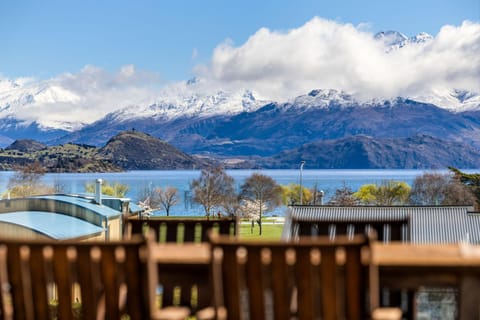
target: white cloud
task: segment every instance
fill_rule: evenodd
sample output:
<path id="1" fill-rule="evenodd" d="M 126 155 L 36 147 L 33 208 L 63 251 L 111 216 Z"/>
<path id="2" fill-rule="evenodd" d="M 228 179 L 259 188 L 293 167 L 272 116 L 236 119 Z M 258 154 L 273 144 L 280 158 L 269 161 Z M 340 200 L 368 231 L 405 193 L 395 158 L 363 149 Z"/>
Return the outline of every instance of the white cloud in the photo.
<path id="1" fill-rule="evenodd" d="M 176 102 L 192 94 L 203 95 L 225 90 L 249 89 L 254 91 L 257 98 L 280 101 L 304 94 L 313 89 L 340 89 L 364 99 L 403 96 L 427 96 L 433 92 L 456 88 L 478 92 L 480 87 L 480 24 L 466 21 L 461 26 L 444 26 L 432 40 L 424 43 L 408 45 L 400 49 L 386 52 L 383 42 L 375 40 L 368 24 L 353 25 L 319 18 L 314 18 L 301 27 L 285 31 L 274 31 L 264 28 L 260 29 L 244 43 L 238 46 L 228 39 L 216 47 L 208 65 L 199 65 L 194 68 L 196 82 L 188 85 L 184 82 L 164 84 L 157 74 L 139 70 L 132 65 L 126 65 L 116 72 L 110 72 L 89 64 L 77 73 L 66 73 L 47 80 L 40 81 L 29 78 L 15 79 L 15 87 L 12 81 L 0 81 L 0 118 L 12 113 L 21 119 L 39 122 L 46 126 L 56 126 L 63 122 L 73 122 L 74 127 L 81 123 L 91 123 L 111 112 L 130 105 L 146 106 L 160 100 Z M 193 48 L 192 59 L 199 53 Z"/>
<path id="2" fill-rule="evenodd" d="M 465 22 L 460 26 L 444 26 L 432 41 L 422 44 L 408 46 L 386 53 L 382 43 L 375 40 L 372 33 L 368 32 L 365 24 L 356 26 L 318 18 L 314 18 L 302 26 L 285 32 L 272 31 L 264 28 L 259 30 L 240 46 L 235 46 L 229 41 L 222 43 L 215 49 L 209 65 L 199 66 L 195 69 L 198 76 L 204 77 L 216 85 L 251 88 L 270 98 L 286 98 L 305 93 L 314 88 L 341 89 L 365 98 L 388 97 L 423 94 L 434 87 L 457 88 L 478 91 L 480 87 L 480 23 Z"/>
<path id="3" fill-rule="evenodd" d="M 129 105 L 143 105 L 154 102 L 161 81 L 156 74 L 136 70 L 133 65 L 122 66 L 118 72 L 111 73 L 95 66 L 86 66 L 78 73 L 68 73 L 43 81 L 37 81 L 18 79 L 14 81 L 18 86 L 11 91 L 0 92 L 0 106 L 9 104 L 16 107 L 2 112 L 1 117 L 5 116 L 5 112 L 12 112 L 20 119 L 28 121 L 39 121 L 42 125 L 58 127 L 58 123 L 69 122 L 78 125 L 82 123 L 90 123 L 113 111 Z M 33 97 L 33 101 L 28 97 Z"/>

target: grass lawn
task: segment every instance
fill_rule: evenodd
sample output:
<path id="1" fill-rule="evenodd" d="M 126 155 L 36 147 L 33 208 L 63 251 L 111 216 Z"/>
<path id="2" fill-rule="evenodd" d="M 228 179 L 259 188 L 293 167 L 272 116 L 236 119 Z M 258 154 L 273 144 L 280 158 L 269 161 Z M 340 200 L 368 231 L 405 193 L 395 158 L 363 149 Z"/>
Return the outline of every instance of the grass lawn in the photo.
<path id="1" fill-rule="evenodd" d="M 261 239 L 269 240 L 280 239 L 283 228 L 283 222 L 274 221 L 275 219 L 266 218 L 262 220 L 262 235 L 259 235 L 259 226 L 255 222 L 253 233 L 251 233 L 251 221 L 242 221 L 240 228 L 240 238 L 247 239 L 263 240 Z"/>

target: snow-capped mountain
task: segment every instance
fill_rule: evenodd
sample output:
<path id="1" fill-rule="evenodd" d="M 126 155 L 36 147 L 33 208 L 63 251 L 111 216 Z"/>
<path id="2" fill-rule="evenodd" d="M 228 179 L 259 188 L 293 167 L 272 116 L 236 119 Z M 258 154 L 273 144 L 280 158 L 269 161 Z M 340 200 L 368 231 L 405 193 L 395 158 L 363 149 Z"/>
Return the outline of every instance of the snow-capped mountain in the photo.
<path id="1" fill-rule="evenodd" d="M 446 89 L 444 90 L 437 90 L 433 92 L 429 95 L 412 97 L 417 101 L 422 102 L 429 103 L 448 110 L 455 112 L 480 111 L 480 94 L 478 93 L 462 90 L 455 89 L 451 90 Z"/>
<path id="2" fill-rule="evenodd" d="M 374 37 L 377 41 L 381 41 L 385 47 L 385 52 L 390 52 L 404 47 L 409 45 L 416 44 L 423 44 L 429 42 L 434 38 L 429 33 L 422 32 L 410 38 L 403 34 L 397 31 L 382 31 L 377 33 Z"/>
<path id="3" fill-rule="evenodd" d="M 71 131 L 78 129 L 84 125 L 84 123 L 73 120 L 71 116 L 69 120 L 58 120 L 54 117 L 51 117 L 51 111 L 62 113 L 68 112 L 72 114 L 68 107 L 79 103 L 81 99 L 77 94 L 62 87 L 62 86 L 45 82 L 36 82 L 20 84 L 10 80 L 0 80 L 0 119 L 11 118 L 17 119 L 22 124 L 27 126 L 35 122 L 43 129 L 55 129 Z M 51 106 L 56 106 L 53 111 Z"/>
<path id="4" fill-rule="evenodd" d="M 109 117 L 118 121 L 125 121 L 134 118 L 143 118 L 150 117 L 156 119 L 162 119 L 169 120 L 182 117 L 196 117 L 201 118 L 219 115 L 230 115 L 242 112 L 247 112 L 254 111 L 269 102 L 265 100 L 257 100 L 251 90 L 233 92 L 232 94 L 225 91 L 220 91 L 215 94 L 199 94 L 195 93 L 190 95 L 167 96 L 159 98 L 156 103 L 146 106 L 131 105 L 110 114 Z"/>
<path id="5" fill-rule="evenodd" d="M 332 89 L 328 90 L 315 89 L 309 92 L 308 94 L 299 96 L 292 99 L 288 102 L 294 105 L 310 108 L 325 108 L 333 105 L 346 107 L 358 104 L 352 95 L 347 94 L 346 92 Z"/>

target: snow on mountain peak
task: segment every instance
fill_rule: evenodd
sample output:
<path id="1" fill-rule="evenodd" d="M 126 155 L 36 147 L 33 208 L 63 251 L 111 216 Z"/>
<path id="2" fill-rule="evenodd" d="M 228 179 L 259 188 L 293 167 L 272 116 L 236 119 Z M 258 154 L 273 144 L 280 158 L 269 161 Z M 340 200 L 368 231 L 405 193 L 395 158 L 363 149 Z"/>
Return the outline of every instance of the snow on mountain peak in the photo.
<path id="1" fill-rule="evenodd" d="M 424 43 L 433 40 L 433 36 L 427 33 L 423 32 L 422 32 L 411 38 L 410 37 L 409 41 L 415 43 Z"/>
<path id="2" fill-rule="evenodd" d="M 382 31 L 375 34 L 374 38 L 377 40 L 382 41 L 386 47 L 390 47 L 399 45 L 405 42 L 408 38 L 408 37 L 403 34 L 399 32 L 390 30 L 391 31 Z"/>
<path id="3" fill-rule="evenodd" d="M 328 90 L 316 89 L 309 92 L 308 94 L 299 96 L 289 101 L 290 103 L 298 106 L 307 107 L 327 107 L 333 105 L 349 106 L 357 103 L 352 96 L 342 91 L 332 89 Z"/>
<path id="4" fill-rule="evenodd" d="M 473 92 L 464 90 L 454 89 L 436 89 L 429 94 L 413 97 L 411 98 L 420 102 L 430 103 L 453 112 L 474 111 L 480 111 L 480 93 Z"/>
<path id="5" fill-rule="evenodd" d="M 389 52 L 393 50 L 399 49 L 409 45 L 416 44 L 423 44 L 433 40 L 433 36 L 427 33 L 422 32 L 410 38 L 403 34 L 399 32 L 395 31 L 382 31 L 377 33 L 374 37 L 377 41 L 381 41 L 385 47 L 385 52 Z"/>
<path id="6" fill-rule="evenodd" d="M 131 119 L 129 118 L 150 117 L 172 119 L 180 117 L 204 117 L 216 115 L 234 114 L 253 111 L 268 103 L 270 101 L 260 100 L 256 99 L 254 94 L 251 90 L 238 91 L 231 93 L 221 90 L 213 94 L 204 94 L 196 93 L 171 95 L 158 98 L 156 102 L 147 106 L 129 106 L 111 114 L 115 118 L 120 121 Z"/>

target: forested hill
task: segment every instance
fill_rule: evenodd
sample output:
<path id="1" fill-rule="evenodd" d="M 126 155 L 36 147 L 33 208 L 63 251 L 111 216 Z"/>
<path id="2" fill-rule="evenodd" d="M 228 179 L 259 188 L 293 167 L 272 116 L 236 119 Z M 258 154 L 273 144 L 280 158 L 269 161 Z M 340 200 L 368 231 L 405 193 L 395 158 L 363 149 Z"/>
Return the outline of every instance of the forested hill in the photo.
<path id="1" fill-rule="evenodd" d="M 152 169 L 192 169 L 205 167 L 207 163 L 205 160 L 188 155 L 159 139 L 138 131 L 132 130 L 122 132 L 110 139 L 106 145 L 100 148 L 84 144 L 77 144 L 69 143 L 56 146 L 48 146 L 34 140 L 17 140 L 6 148 L 0 151 L 0 170 L 15 170 L 19 167 L 38 161 L 49 172 L 112 172 L 141 169 L 145 170 Z"/>
<path id="2" fill-rule="evenodd" d="M 126 130 L 113 137 L 101 148 L 84 144 L 69 143 L 56 146 L 48 146 L 33 140 L 17 140 L 4 150 L 0 150 L 0 170 L 14 170 L 18 167 L 37 161 L 49 172 L 111 172 L 127 170 L 155 170 L 202 169 L 215 164 L 221 164 L 228 169 L 296 169 L 301 161 L 306 161 L 309 169 L 445 169 L 450 166 L 461 168 L 480 168 L 480 150 L 460 143 L 444 140 L 421 134 L 405 138 L 377 138 L 365 135 L 361 135 L 329 140 L 322 140 L 302 145 L 297 148 L 284 151 L 274 156 L 230 157 L 201 157 L 185 153 L 166 142 L 151 135 L 135 130 Z"/>

